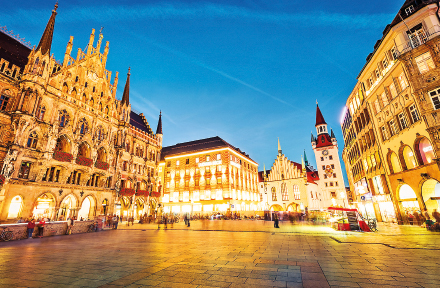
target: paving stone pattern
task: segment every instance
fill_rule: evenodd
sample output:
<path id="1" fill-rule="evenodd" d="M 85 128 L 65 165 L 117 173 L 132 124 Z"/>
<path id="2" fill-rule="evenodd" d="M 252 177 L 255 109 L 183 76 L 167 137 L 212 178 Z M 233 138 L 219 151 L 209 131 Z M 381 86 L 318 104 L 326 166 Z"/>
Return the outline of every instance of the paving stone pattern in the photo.
<path id="1" fill-rule="evenodd" d="M 180 222 L 171 229 L 153 229 L 153 225 L 146 226 L 136 225 L 130 230 L 115 230 L 65 236 L 60 236 L 0 243 L 0 287 L 142 287 L 146 286 L 167 287 L 373 287 L 440 287 L 439 263 L 439 250 L 396 248 L 399 243 L 393 243 L 396 247 L 385 246 L 379 241 L 393 236 L 375 236 L 342 232 L 330 235 L 306 233 L 286 233 L 268 232 L 261 228 L 261 232 L 240 232 L 240 227 L 249 229 L 249 225 L 265 225 L 243 222 L 231 224 L 236 231 L 215 231 L 187 230 Z M 426 239 L 440 234 L 403 235 L 401 237 Z M 362 241 L 362 235 L 375 238 L 376 244 L 368 244 Z M 201 223 L 193 222 L 195 227 Z"/>

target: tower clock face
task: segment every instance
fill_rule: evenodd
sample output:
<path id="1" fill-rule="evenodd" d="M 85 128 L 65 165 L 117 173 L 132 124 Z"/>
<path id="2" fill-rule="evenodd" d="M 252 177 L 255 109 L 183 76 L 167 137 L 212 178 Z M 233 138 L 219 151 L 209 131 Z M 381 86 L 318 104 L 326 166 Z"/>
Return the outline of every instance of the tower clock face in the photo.
<path id="1" fill-rule="evenodd" d="M 323 150 L 322 153 L 322 155 L 327 156 L 329 152 L 327 151 L 329 150 Z"/>

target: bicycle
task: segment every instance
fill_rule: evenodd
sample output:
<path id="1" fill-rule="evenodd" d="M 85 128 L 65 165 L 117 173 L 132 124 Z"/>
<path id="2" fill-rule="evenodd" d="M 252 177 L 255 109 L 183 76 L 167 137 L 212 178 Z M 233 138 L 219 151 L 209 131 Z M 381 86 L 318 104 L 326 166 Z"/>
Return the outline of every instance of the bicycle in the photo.
<path id="1" fill-rule="evenodd" d="M 369 219 L 367 224 L 372 232 L 376 232 L 378 231 L 377 227 L 377 223 L 376 219 Z"/>
<path id="2" fill-rule="evenodd" d="M 9 228 L 3 228 L 2 233 L 0 235 L 0 239 L 3 241 L 8 241 L 12 240 L 13 236 L 13 231 L 9 230 Z"/>

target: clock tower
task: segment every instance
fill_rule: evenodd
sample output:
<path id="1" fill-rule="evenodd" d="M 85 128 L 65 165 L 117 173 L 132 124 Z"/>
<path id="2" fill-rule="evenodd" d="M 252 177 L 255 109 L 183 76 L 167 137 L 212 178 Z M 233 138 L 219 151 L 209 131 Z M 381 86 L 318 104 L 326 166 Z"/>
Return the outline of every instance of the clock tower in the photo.
<path id="1" fill-rule="evenodd" d="M 322 205 L 321 205 L 324 209 L 331 206 L 346 207 L 348 204 L 345 187 L 338 150 L 337 140 L 332 130 L 331 131 L 331 135 L 329 135 L 326 123 L 317 103 L 316 112 L 316 122 L 315 126 L 317 134 L 316 139 L 312 131 L 311 142 L 315 155 L 319 177 L 318 191 L 321 193 Z"/>

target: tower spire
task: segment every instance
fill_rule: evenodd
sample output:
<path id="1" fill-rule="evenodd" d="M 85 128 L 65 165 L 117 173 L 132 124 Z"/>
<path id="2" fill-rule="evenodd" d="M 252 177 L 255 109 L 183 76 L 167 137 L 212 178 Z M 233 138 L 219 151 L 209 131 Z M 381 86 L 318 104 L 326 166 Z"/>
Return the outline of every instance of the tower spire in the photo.
<path id="1" fill-rule="evenodd" d="M 122 99 L 121 104 L 126 104 L 128 107 L 129 103 L 129 97 L 130 79 L 130 72 L 131 68 L 129 67 L 127 75 L 127 80 L 125 85 Z"/>
<path id="2" fill-rule="evenodd" d="M 306 166 L 309 166 L 308 160 L 306 154 L 305 149 L 304 152 L 304 161 Z"/>
<path id="3" fill-rule="evenodd" d="M 278 139 L 278 154 L 281 155 L 282 154 L 282 150 L 280 145 L 279 136 Z"/>
<path id="4" fill-rule="evenodd" d="M 160 134 L 163 135 L 162 128 L 161 112 L 160 110 L 160 113 L 157 127 L 156 134 Z"/>
<path id="5" fill-rule="evenodd" d="M 325 121 L 323 116 L 317 103 L 316 112 L 316 122 L 315 126 L 326 124 L 328 124 Z"/>
<path id="6" fill-rule="evenodd" d="M 50 52 L 53 36 L 53 34 L 55 22 L 55 18 L 57 14 L 56 9 L 57 11 L 58 5 L 58 1 L 55 5 L 54 10 L 52 10 L 52 14 L 47 24 L 44 32 L 41 38 L 36 50 L 42 49 L 41 50 L 42 55 L 46 55 L 48 52 L 50 56 Z"/>

